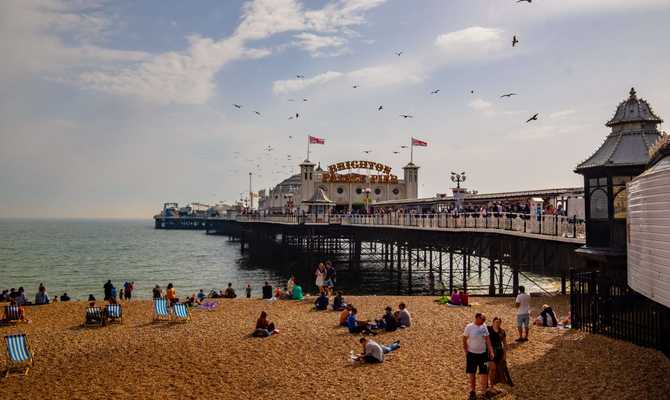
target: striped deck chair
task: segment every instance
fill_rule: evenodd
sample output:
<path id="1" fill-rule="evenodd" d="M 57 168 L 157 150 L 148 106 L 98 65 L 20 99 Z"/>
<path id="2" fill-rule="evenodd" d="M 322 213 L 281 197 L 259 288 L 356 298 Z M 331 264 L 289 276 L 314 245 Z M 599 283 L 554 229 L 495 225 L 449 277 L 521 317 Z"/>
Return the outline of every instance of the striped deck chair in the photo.
<path id="1" fill-rule="evenodd" d="M 14 306 L 8 305 L 6 306 L 5 306 L 3 323 L 8 323 L 15 324 L 20 321 L 20 315 L 19 306 Z"/>
<path id="2" fill-rule="evenodd" d="M 168 308 L 168 304 L 166 299 L 154 299 L 154 321 L 166 321 L 170 320 L 170 314 Z"/>
<path id="3" fill-rule="evenodd" d="M 117 304 L 108 304 L 106 308 L 106 313 L 108 320 L 108 321 L 121 323 L 122 321 L 122 310 L 121 305 Z"/>
<path id="4" fill-rule="evenodd" d="M 186 304 L 180 303 L 175 303 L 173 306 L 173 313 L 174 321 L 179 322 L 187 322 L 191 320 L 190 312 L 188 307 Z"/>
<path id="5" fill-rule="evenodd" d="M 33 365 L 33 359 L 28 340 L 25 334 L 18 334 L 14 335 L 9 335 L 4 337 L 7 345 L 8 363 L 7 369 L 5 373 L 5 378 L 11 374 L 16 375 L 27 375 L 29 370 Z"/>
<path id="6" fill-rule="evenodd" d="M 85 317 L 84 326 L 103 326 L 105 323 L 105 318 L 101 308 L 99 307 L 87 307 Z"/>

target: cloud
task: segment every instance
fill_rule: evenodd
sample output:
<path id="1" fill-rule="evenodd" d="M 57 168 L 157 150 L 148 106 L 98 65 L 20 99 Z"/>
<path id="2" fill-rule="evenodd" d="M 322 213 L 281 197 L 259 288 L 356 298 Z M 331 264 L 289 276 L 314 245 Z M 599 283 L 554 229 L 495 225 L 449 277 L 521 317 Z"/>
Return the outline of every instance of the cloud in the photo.
<path id="1" fill-rule="evenodd" d="M 310 87 L 322 85 L 339 78 L 343 76 L 342 73 L 334 71 L 329 71 L 310 78 L 302 79 L 281 80 L 273 82 L 273 92 L 278 95 L 282 95 L 290 93 L 304 90 Z"/>
<path id="2" fill-rule="evenodd" d="M 559 111 L 549 114 L 549 118 L 555 119 L 556 118 L 560 118 L 571 115 L 576 113 L 576 110 L 572 109 L 566 109 L 568 110 L 563 110 Z"/>
<path id="3" fill-rule="evenodd" d="M 345 53 L 349 50 L 346 48 L 347 40 L 338 36 L 323 36 L 305 32 L 293 36 L 298 40 L 294 42 L 294 45 L 310 53 L 313 57 L 332 56 L 340 55 Z M 326 49 L 330 49 L 330 51 L 326 51 Z"/>
<path id="4" fill-rule="evenodd" d="M 365 22 L 364 13 L 385 3 L 388 0 L 340 0 L 328 4 L 321 9 L 317 10 L 313 10 L 305 12 L 305 17 L 306 23 L 310 29 L 319 32 L 332 32 L 353 26 L 360 25 Z"/>
<path id="5" fill-rule="evenodd" d="M 481 98 L 478 98 L 468 103 L 468 106 L 476 110 L 484 110 L 489 109 L 493 106 L 491 103 L 486 101 Z"/>
<path id="6" fill-rule="evenodd" d="M 506 43 L 506 39 L 502 36 L 503 31 L 499 29 L 474 26 L 461 30 L 439 35 L 435 40 L 435 45 L 445 62 L 466 61 L 492 55 L 497 53 L 505 47 Z"/>
<path id="7" fill-rule="evenodd" d="M 582 132 L 588 129 L 588 126 L 584 125 L 542 125 L 534 126 L 530 125 L 508 135 L 509 139 L 520 140 L 536 140 L 547 139 L 558 136 L 564 135 L 568 135 Z"/>
<path id="8" fill-rule="evenodd" d="M 412 84 L 422 82 L 425 78 L 422 71 L 413 64 L 395 65 L 386 65 L 381 65 L 362 68 L 349 72 L 347 75 L 352 81 L 364 87 L 371 87 L 392 86 L 404 84 Z"/>

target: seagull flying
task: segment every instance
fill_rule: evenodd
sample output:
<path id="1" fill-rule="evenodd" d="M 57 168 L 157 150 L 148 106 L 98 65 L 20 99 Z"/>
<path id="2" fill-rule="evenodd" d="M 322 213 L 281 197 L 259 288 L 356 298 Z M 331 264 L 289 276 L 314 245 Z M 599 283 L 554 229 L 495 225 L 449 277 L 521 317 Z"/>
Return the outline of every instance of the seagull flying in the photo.
<path id="1" fill-rule="evenodd" d="M 535 114 L 526 121 L 526 123 L 527 123 L 531 121 L 536 121 L 538 120 L 538 116 L 539 114 L 537 113 Z"/>
<path id="2" fill-rule="evenodd" d="M 518 95 L 515 93 L 506 93 L 508 94 L 504 94 L 499 97 L 503 98 L 507 97 L 510 98 L 511 96 Z"/>
<path id="3" fill-rule="evenodd" d="M 405 149 L 409 147 L 406 145 L 403 145 L 399 146 L 403 149 Z"/>
<path id="4" fill-rule="evenodd" d="M 253 112 L 259 116 L 261 116 L 261 113 L 259 111 L 255 111 Z"/>
<path id="5" fill-rule="evenodd" d="M 383 110 L 383 105 L 380 105 L 377 110 L 379 111 Z"/>
<path id="6" fill-rule="evenodd" d="M 297 120 L 300 116 L 300 114 L 298 113 L 297 114 L 296 112 L 295 117 Z"/>
<path id="7" fill-rule="evenodd" d="M 395 52 L 395 53 L 397 56 L 401 56 L 403 53 L 403 51 L 398 51 L 400 52 Z"/>
<path id="8" fill-rule="evenodd" d="M 518 42 L 519 42 L 516 36 L 517 35 L 513 35 L 512 46 L 515 47 Z"/>
<path id="9" fill-rule="evenodd" d="M 431 90 L 430 94 L 438 94 L 440 91 L 440 89 L 436 89 L 432 91 Z"/>
<path id="10" fill-rule="evenodd" d="M 363 153 L 369 154 L 370 152 L 371 154 L 371 150 L 364 150 Z"/>
<path id="11" fill-rule="evenodd" d="M 304 75 L 300 74 L 299 74 L 295 76 L 297 77 L 296 78 L 300 79 L 304 79 Z"/>
<path id="12" fill-rule="evenodd" d="M 400 116 L 406 119 L 409 118 L 413 118 L 413 116 L 411 115 L 404 114 L 400 115 Z"/>
<path id="13" fill-rule="evenodd" d="M 233 104 L 234 106 L 235 107 L 239 109 L 243 108 L 242 107 L 242 105 L 237 104 Z"/>
<path id="14" fill-rule="evenodd" d="M 399 154 L 399 152 L 397 151 L 393 151 L 393 154 Z"/>
<path id="15" fill-rule="evenodd" d="M 524 2 L 526 2 L 530 4 L 532 1 L 533 0 L 517 0 L 517 3 Z"/>
<path id="16" fill-rule="evenodd" d="M 352 88 L 357 89 L 355 88 L 359 88 L 359 85 L 353 85 Z"/>
<path id="17" fill-rule="evenodd" d="M 303 98 L 302 100 L 303 102 L 307 102 L 309 100 L 307 98 Z"/>

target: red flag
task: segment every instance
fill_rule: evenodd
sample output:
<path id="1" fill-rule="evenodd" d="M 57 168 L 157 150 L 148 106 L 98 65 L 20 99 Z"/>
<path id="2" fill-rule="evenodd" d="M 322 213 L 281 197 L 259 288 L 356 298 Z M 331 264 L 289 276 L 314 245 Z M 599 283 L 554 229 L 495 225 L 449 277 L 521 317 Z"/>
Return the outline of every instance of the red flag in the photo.
<path id="1" fill-rule="evenodd" d="M 428 147 L 428 143 L 424 141 L 414 138 L 412 138 L 412 146 Z"/>
<path id="2" fill-rule="evenodd" d="M 320 138 L 312 136 L 309 136 L 309 143 L 312 144 L 319 144 L 324 145 L 325 143 L 325 139 Z"/>

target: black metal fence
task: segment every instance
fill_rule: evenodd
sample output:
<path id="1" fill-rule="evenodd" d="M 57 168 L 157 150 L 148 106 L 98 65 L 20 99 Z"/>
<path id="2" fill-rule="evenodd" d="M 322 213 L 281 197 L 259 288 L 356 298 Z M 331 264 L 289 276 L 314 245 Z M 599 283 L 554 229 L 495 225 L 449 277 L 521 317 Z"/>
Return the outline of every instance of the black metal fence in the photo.
<path id="1" fill-rule="evenodd" d="M 631 342 L 642 346 L 655 348 L 670 356 L 670 308 L 664 306 L 651 300 L 628 287 L 624 277 L 614 277 L 596 271 L 578 272 L 571 270 L 570 278 L 571 314 L 573 328 Z"/>

